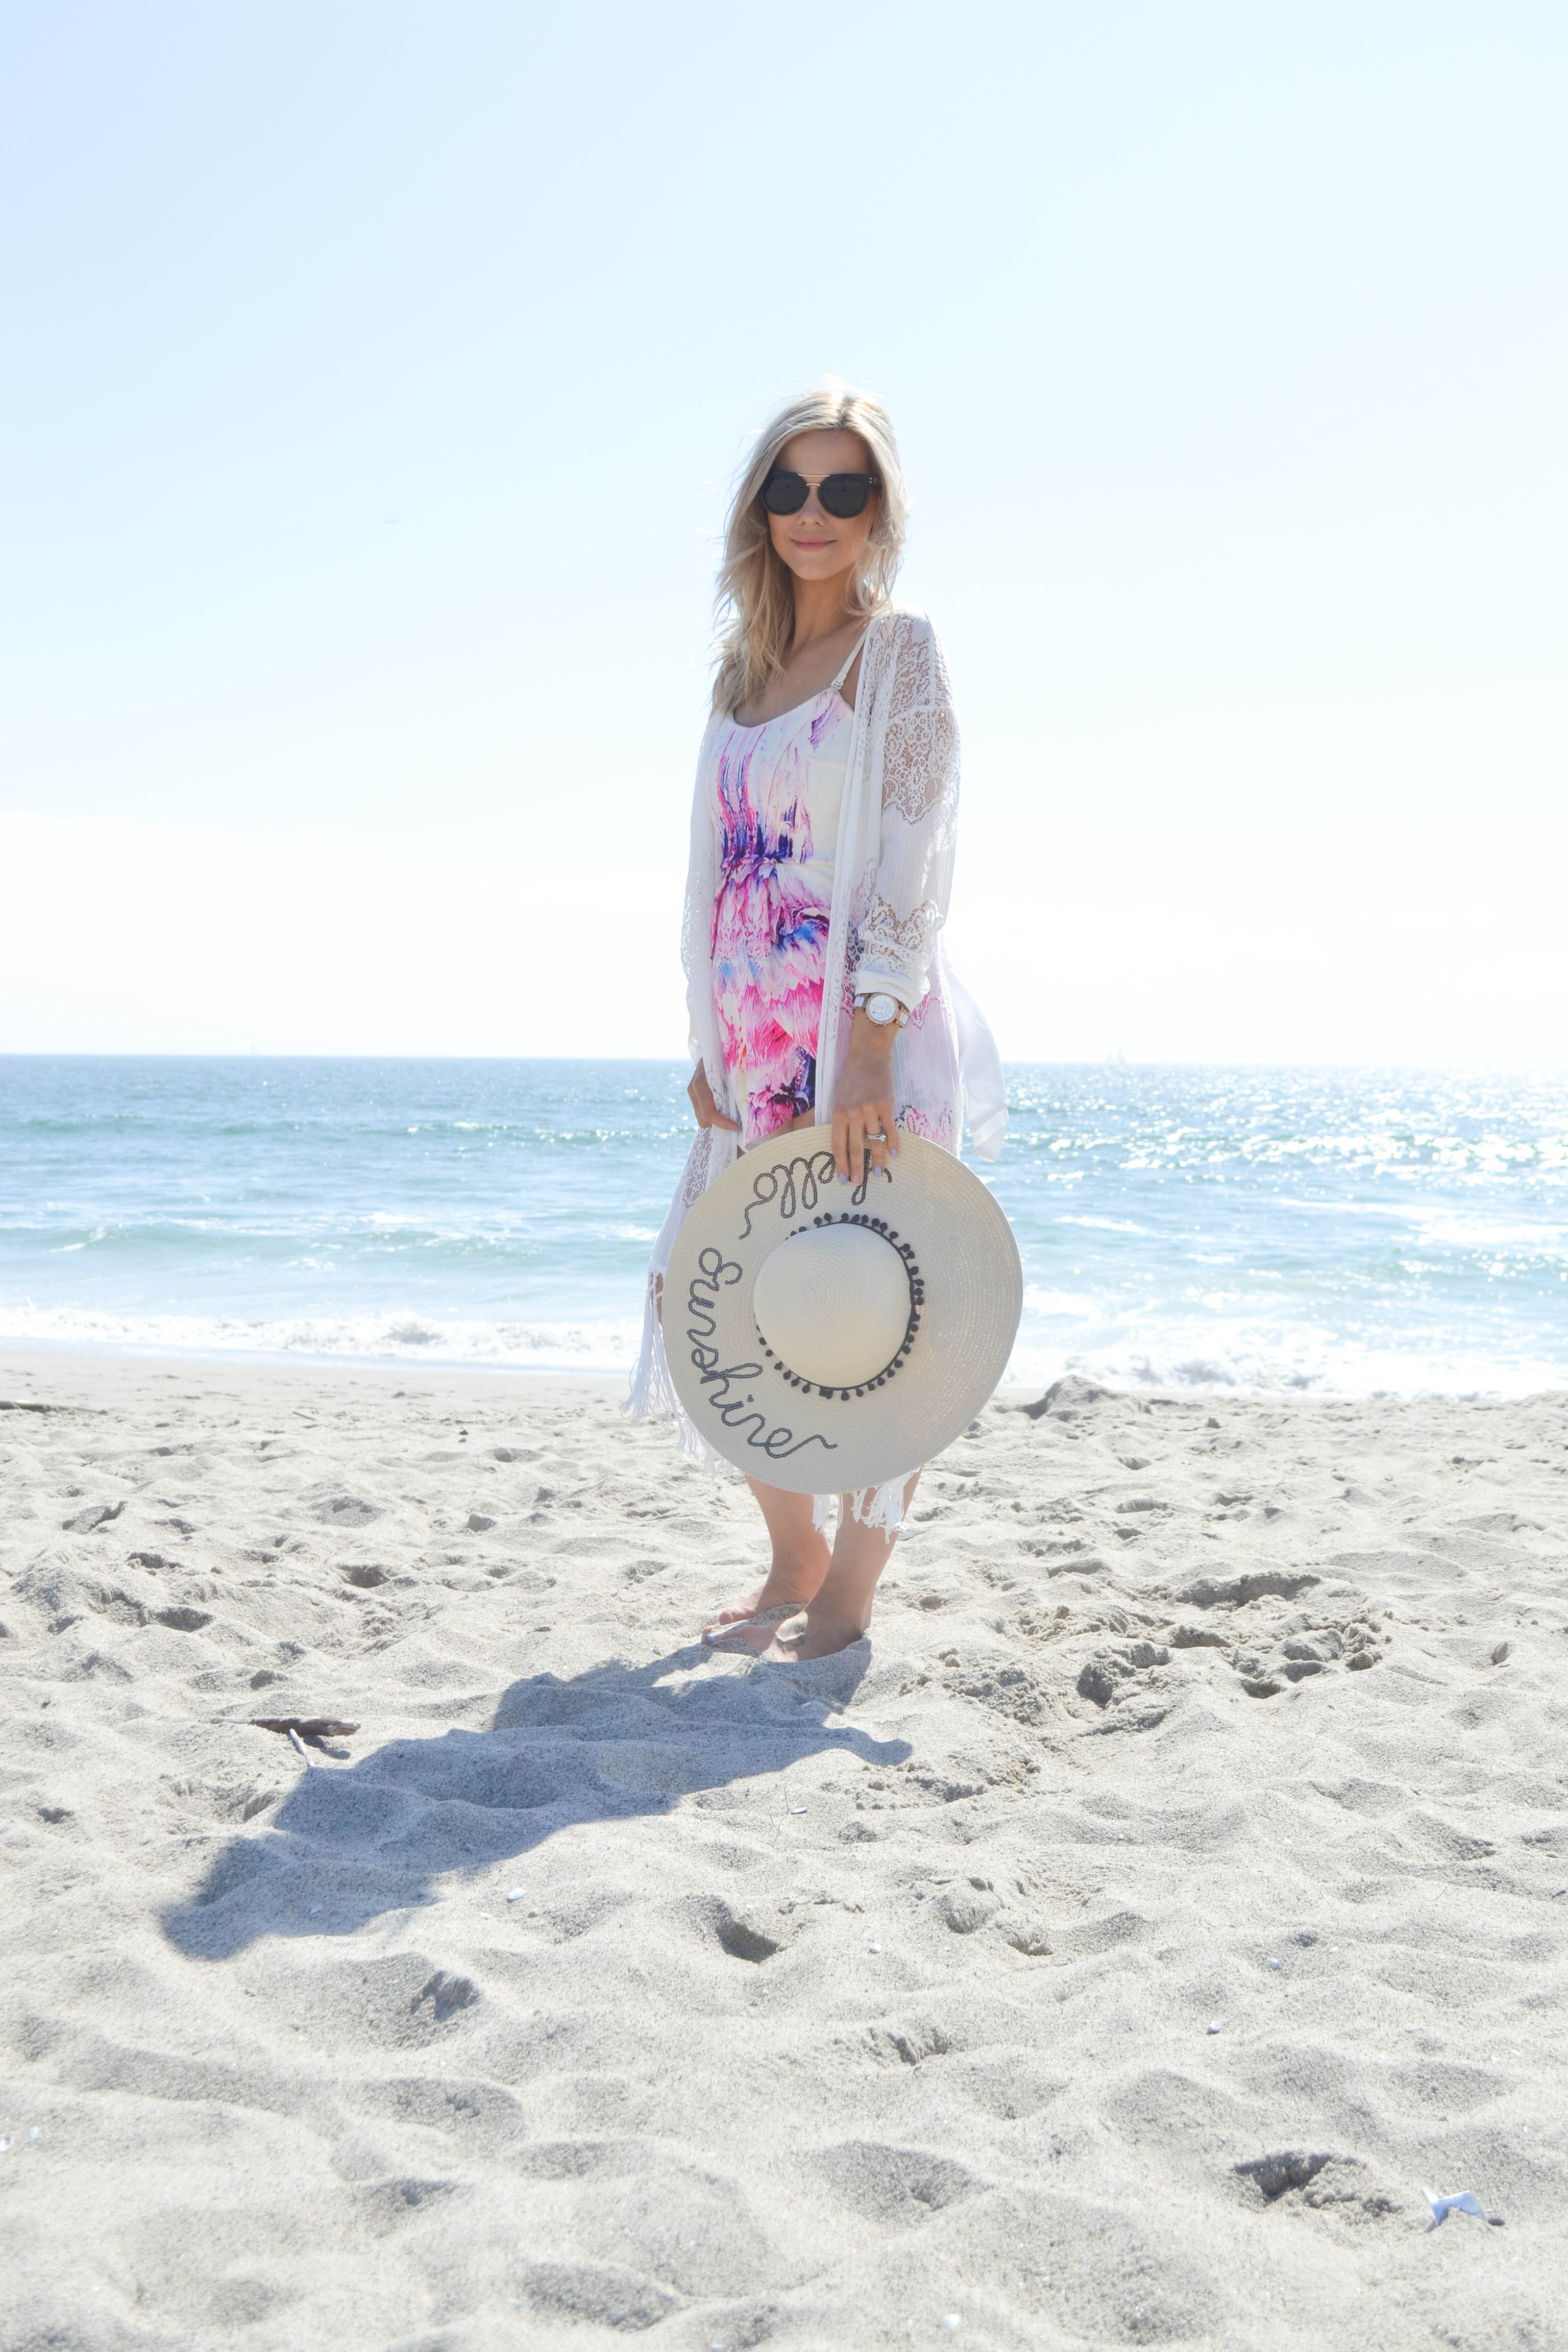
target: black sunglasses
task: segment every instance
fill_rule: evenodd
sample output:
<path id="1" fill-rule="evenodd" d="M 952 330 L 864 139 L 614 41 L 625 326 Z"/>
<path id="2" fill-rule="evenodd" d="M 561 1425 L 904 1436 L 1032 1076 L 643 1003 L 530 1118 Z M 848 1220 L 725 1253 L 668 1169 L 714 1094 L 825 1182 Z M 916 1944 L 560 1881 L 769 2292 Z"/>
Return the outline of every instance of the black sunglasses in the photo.
<path id="1" fill-rule="evenodd" d="M 824 511 L 838 519 L 849 519 L 862 514 L 873 491 L 880 488 L 877 478 L 868 474 L 843 472 L 829 475 L 815 486 Z M 804 508 L 812 485 L 798 472 L 775 469 L 767 476 L 761 491 L 762 503 L 770 513 L 782 516 L 796 514 Z"/>

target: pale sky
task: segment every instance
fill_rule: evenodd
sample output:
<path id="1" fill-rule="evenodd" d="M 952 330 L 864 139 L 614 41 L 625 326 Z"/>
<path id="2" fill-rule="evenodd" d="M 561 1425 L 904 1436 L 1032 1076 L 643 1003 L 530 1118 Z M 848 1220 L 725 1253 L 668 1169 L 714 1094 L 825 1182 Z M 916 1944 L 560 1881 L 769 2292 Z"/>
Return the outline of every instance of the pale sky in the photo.
<path id="1" fill-rule="evenodd" d="M 847 5 L 828 16 L 713 4 L 545 11 L 491 0 L 15 0 L 0 13 L 0 1050 L 679 1054 L 686 1035 L 675 943 L 717 536 L 731 468 L 775 400 L 828 371 L 877 389 L 897 422 L 916 504 L 902 595 L 931 611 L 948 646 L 963 730 L 966 786 L 950 949 L 1011 1056 L 1170 1059 L 1568 1062 L 1565 614 L 1568 16 L 1548 5 Z"/>

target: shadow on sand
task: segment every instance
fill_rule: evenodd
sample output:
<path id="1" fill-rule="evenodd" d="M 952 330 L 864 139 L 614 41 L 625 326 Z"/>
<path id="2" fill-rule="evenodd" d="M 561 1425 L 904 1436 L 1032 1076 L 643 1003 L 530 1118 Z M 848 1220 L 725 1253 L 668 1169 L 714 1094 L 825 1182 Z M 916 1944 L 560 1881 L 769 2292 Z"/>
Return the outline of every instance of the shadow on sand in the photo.
<path id="1" fill-rule="evenodd" d="M 237 1837 L 216 1856 L 195 1895 L 164 1914 L 165 1933 L 189 1958 L 226 1959 L 262 1936 L 346 1935 L 378 1915 L 431 1904 L 457 1873 L 485 1873 L 573 1826 L 670 1813 L 683 1796 L 783 1772 L 824 1749 L 875 1764 L 897 1764 L 911 1752 L 904 1740 L 879 1741 L 827 1717 L 852 1697 L 870 1662 L 868 1643 L 808 1667 L 714 1672 L 710 1655 L 693 1644 L 641 1667 L 605 1663 L 569 1680 L 543 1674 L 510 1685 L 487 1732 L 451 1729 L 432 1738 L 393 1740 L 350 1765 L 324 1764 L 305 1771 L 266 1825 Z"/>

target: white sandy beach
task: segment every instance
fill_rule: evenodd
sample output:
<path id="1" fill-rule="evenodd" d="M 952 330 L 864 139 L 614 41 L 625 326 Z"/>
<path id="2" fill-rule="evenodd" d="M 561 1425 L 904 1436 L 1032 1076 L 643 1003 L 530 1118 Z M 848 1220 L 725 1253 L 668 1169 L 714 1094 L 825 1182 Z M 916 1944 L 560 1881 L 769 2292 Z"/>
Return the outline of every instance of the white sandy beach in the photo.
<path id="1" fill-rule="evenodd" d="M 6 2352 L 547 2345 L 1085 2347 L 1120 2344 L 1535 2352 L 1565 2343 L 1563 1958 L 1568 1949 L 1568 1397 L 1511 1404 L 1131 1400 L 1072 1389 L 1038 1419 L 999 1399 L 928 1475 L 867 1644 L 800 1671 L 701 1654 L 698 1629 L 762 1572 L 755 1511 L 682 1465 L 666 1433 L 621 1425 L 613 1384 L 14 1355 L 0 1363 L 5 1882 L 0 2177 Z M 255 1715 L 343 1717 L 359 1727 L 303 1758 Z M 1421 2189 L 1472 2191 L 1500 2227 L 1458 2213 L 1434 2231 Z"/>

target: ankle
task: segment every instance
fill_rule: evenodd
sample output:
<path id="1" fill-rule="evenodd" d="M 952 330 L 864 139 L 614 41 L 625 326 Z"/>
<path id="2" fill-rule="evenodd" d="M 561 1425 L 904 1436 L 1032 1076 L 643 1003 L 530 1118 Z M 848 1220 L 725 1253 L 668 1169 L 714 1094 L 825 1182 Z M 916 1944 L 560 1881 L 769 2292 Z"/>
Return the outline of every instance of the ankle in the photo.
<path id="1" fill-rule="evenodd" d="M 814 1595 L 823 1580 L 826 1564 L 793 1559 L 773 1561 L 763 1589 L 773 1598 L 797 1598 L 805 1601 Z"/>
<path id="2" fill-rule="evenodd" d="M 842 1605 L 824 1605 L 818 1597 L 808 1604 L 805 1612 L 809 1625 L 814 1632 L 842 1636 L 847 1641 L 858 1640 L 868 1629 L 872 1612 L 868 1606 L 863 1612 L 846 1610 Z"/>

